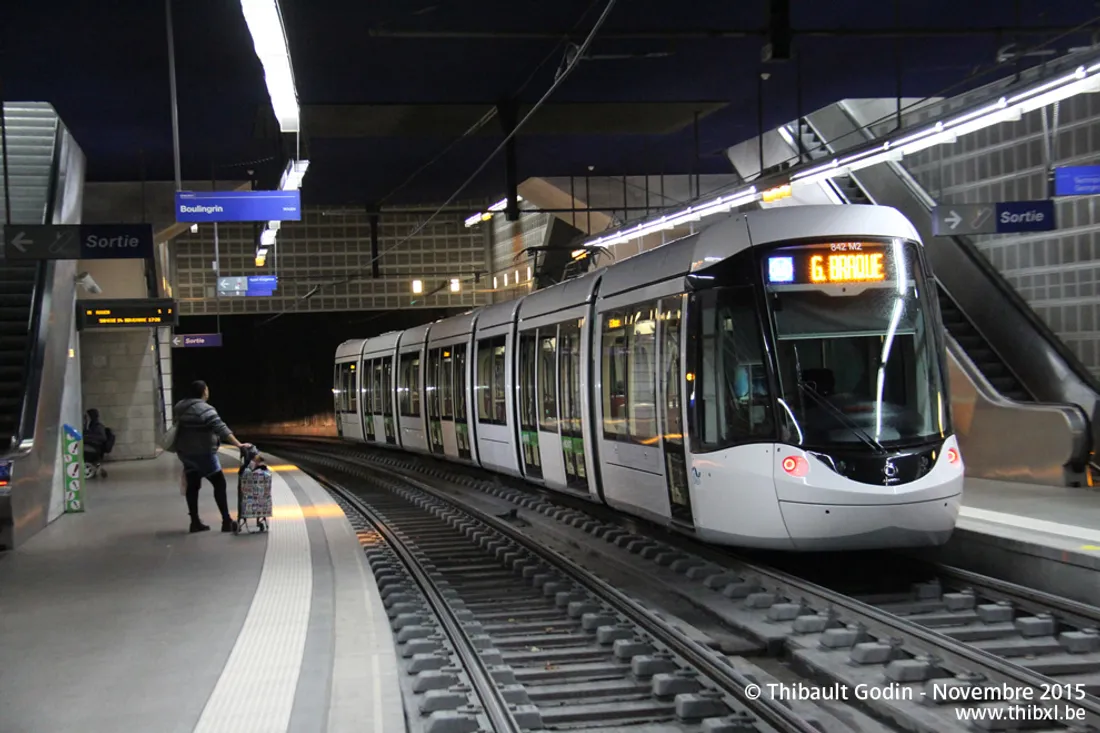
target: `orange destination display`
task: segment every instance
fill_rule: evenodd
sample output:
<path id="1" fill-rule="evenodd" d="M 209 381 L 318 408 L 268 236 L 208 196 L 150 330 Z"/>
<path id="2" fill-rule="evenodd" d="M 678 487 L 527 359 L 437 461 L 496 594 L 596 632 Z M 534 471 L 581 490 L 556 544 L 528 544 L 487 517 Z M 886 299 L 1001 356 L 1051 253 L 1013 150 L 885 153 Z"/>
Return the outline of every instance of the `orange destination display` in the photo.
<path id="1" fill-rule="evenodd" d="M 176 300 L 166 299 L 148 299 L 98 300 L 79 300 L 77 309 L 78 329 L 106 329 L 171 326 L 178 326 L 178 306 Z"/>
<path id="2" fill-rule="evenodd" d="M 810 278 L 813 283 L 877 282 L 885 279 L 884 262 L 884 252 L 871 253 L 813 255 L 810 259 Z"/>
<path id="3" fill-rule="evenodd" d="M 876 243 L 844 242 L 784 249 L 769 255 L 766 262 L 767 283 L 774 285 L 824 285 L 869 283 L 882 282 L 888 280 L 889 260 L 888 251 L 883 245 Z"/>

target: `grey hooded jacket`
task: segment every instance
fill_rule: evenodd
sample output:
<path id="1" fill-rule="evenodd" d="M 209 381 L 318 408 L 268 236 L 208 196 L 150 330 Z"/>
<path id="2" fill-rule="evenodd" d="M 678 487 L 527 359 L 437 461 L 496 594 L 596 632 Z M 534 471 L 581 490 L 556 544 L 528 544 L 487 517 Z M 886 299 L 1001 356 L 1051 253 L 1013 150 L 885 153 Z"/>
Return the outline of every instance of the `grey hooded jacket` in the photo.
<path id="1" fill-rule="evenodd" d="M 174 414 L 177 427 L 176 453 L 182 455 L 195 455 L 213 453 L 217 451 L 222 441 L 226 439 L 233 433 L 218 414 L 214 407 L 201 399 L 187 398 L 174 405 Z"/>

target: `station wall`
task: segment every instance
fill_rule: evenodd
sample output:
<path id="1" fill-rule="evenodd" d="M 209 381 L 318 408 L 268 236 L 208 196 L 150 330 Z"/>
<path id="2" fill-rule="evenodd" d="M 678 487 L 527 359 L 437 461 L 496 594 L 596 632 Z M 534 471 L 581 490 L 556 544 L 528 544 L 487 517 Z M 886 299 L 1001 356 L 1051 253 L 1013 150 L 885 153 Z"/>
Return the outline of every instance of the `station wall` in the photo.
<path id="1" fill-rule="evenodd" d="M 216 275 L 214 271 L 214 229 L 212 224 L 200 224 L 198 233 L 185 232 L 174 241 L 172 275 L 182 315 L 344 311 L 351 310 L 392 310 L 400 308 L 469 308 L 488 303 L 489 294 L 472 283 L 474 272 L 487 272 L 487 256 L 483 232 L 464 226 L 465 209 L 446 210 L 418 233 L 402 243 L 431 213 L 433 209 L 392 211 L 384 209 L 379 216 L 379 277 L 372 276 L 370 215 L 362 208 L 304 208 L 302 222 L 284 222 L 264 267 L 256 268 L 254 255 L 260 232 L 254 224 L 222 224 L 217 228 L 221 276 L 278 275 L 279 288 L 272 297 L 216 297 Z M 467 278 L 459 294 L 452 294 L 446 286 L 452 277 Z M 415 297 L 410 290 L 413 278 L 424 280 L 424 297 Z M 325 286 L 308 299 L 302 297 L 319 284 Z"/>
<path id="2" fill-rule="evenodd" d="M 126 329 L 128 330 L 81 333 L 80 351 L 84 410 L 95 408 L 100 411 L 103 422 L 116 433 L 116 444 L 110 456 L 113 461 L 154 457 L 157 453 L 158 424 L 162 419 L 154 343 L 155 329 Z"/>

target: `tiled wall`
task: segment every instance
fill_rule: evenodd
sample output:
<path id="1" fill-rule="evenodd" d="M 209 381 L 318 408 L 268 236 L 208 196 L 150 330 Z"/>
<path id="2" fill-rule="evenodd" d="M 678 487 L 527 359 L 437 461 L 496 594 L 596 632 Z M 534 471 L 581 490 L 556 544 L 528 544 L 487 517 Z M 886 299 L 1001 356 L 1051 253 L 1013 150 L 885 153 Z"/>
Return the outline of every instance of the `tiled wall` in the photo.
<path id="1" fill-rule="evenodd" d="M 84 331 L 80 336 L 81 371 L 83 390 L 83 406 L 85 410 L 94 408 L 100 411 L 103 422 L 115 432 L 117 441 L 109 458 L 116 460 L 155 457 L 157 449 L 157 423 L 161 418 L 161 412 L 154 345 L 155 331 L 151 329 L 129 329 L 115 332 Z"/>
<path id="2" fill-rule="evenodd" d="M 445 288 L 433 293 L 452 278 L 468 279 L 487 270 L 485 241 L 479 228 L 465 228 L 464 218 L 478 209 L 475 205 L 444 212 L 422 227 L 433 209 L 382 211 L 379 220 L 379 279 L 372 276 L 371 232 L 370 217 L 362 207 L 306 208 L 300 222 L 284 222 L 264 267 L 256 268 L 254 256 L 259 233 L 252 224 L 219 224 L 220 274 L 226 276 L 275 275 L 281 279 L 273 297 L 215 297 L 213 225 L 200 224 L 198 233 L 186 232 L 174 241 L 173 278 L 182 315 L 264 313 L 287 311 L 342 311 L 366 309 L 391 310 L 409 307 L 471 308 L 488 302 L 487 296 L 466 283 L 458 295 Z M 415 298 L 410 291 L 412 279 L 422 279 L 427 296 Z M 323 285 L 311 298 L 302 298 L 319 285 Z"/>
<path id="3" fill-rule="evenodd" d="M 1048 233 L 977 236 L 974 241 L 996 267 L 1049 326 L 1093 373 L 1100 374 L 1100 210 L 1095 196 L 1057 199 L 1058 231 Z M 943 203 L 976 203 L 1047 199 L 1042 110 L 1027 114 L 1019 121 L 998 125 L 958 139 L 955 144 L 939 146 L 905 158 L 905 166 L 936 201 Z M 1100 94 L 1081 94 L 1059 105 L 1057 133 L 1050 138 L 1054 165 L 1090 165 L 1100 163 Z M 937 104 L 924 112 L 926 116 L 938 116 Z M 1053 126 L 1053 108 L 1048 108 L 1048 129 Z"/>

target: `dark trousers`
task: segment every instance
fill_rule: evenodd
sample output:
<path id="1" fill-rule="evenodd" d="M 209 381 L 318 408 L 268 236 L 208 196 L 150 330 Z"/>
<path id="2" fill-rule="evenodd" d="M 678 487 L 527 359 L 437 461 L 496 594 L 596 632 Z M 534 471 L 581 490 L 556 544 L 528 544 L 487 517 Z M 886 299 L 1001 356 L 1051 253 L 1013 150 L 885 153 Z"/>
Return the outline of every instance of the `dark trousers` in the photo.
<path id="1" fill-rule="evenodd" d="M 186 480 L 186 499 L 189 513 L 193 521 L 199 521 L 198 502 L 198 496 L 203 476 L 198 471 L 186 470 L 185 474 Z M 228 509 L 227 498 L 227 482 L 223 473 L 219 471 L 206 476 L 213 486 L 215 500 L 224 521 L 231 521 L 231 516 Z"/>

